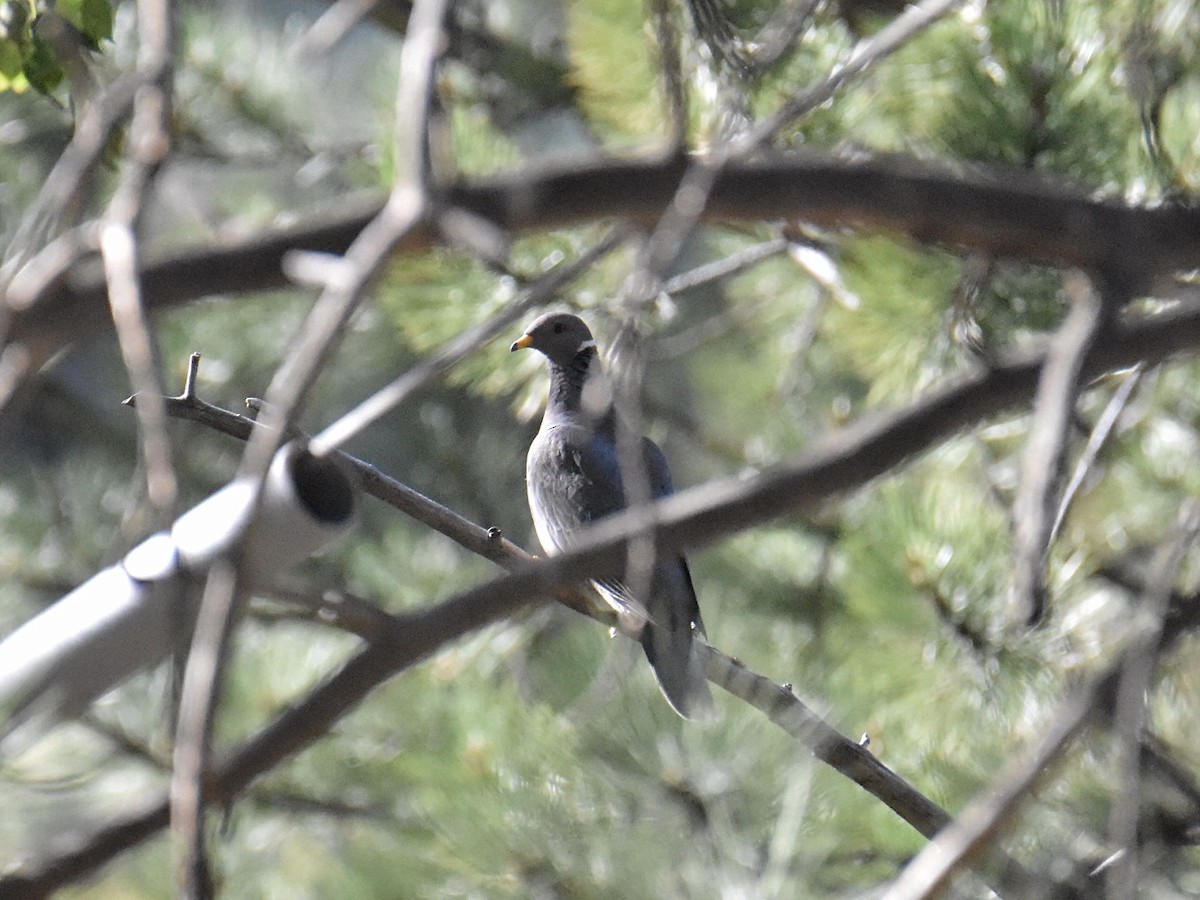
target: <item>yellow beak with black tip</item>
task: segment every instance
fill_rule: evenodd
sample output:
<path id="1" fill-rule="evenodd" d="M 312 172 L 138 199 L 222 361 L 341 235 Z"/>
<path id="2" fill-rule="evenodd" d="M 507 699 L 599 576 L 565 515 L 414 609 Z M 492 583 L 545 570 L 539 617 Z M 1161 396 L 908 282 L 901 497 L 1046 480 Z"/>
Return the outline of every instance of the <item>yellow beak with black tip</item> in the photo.
<path id="1" fill-rule="evenodd" d="M 510 352 L 514 352 L 520 349 L 524 349 L 529 347 L 534 343 L 534 339 L 530 334 L 526 334 L 512 343 L 510 347 Z"/>

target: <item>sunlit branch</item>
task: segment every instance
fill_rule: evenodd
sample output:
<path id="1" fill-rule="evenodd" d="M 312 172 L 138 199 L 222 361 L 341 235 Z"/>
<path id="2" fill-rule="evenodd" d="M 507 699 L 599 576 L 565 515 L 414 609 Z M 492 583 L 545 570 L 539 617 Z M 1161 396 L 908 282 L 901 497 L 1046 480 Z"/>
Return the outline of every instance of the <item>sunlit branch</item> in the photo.
<path id="1" fill-rule="evenodd" d="M 1031 747 L 1011 758 L 994 782 L 978 794 L 956 818 L 913 859 L 883 896 L 884 900 L 923 900 L 941 892 L 957 870 L 991 848 L 996 836 L 1015 813 L 1016 806 L 1039 781 L 1050 774 L 1052 762 L 1058 759 L 1091 715 L 1099 688 L 1099 682 L 1091 682 L 1068 698 L 1059 708 Z"/>
<path id="2" fill-rule="evenodd" d="M 164 408 L 159 399 L 163 394 L 160 362 L 154 336 L 147 320 L 138 263 L 141 250 L 138 228 L 155 177 L 170 149 L 171 88 L 173 65 L 173 22 L 168 0 L 143 0 L 138 5 L 138 76 L 140 85 L 135 98 L 127 152 L 120 181 L 99 226 L 99 246 L 105 270 L 108 298 L 120 351 L 134 391 L 146 394 L 149 401 L 137 409 L 141 447 L 146 471 L 147 499 L 162 525 L 169 521 L 178 490 Z"/>
<path id="3" fill-rule="evenodd" d="M 5 251 L 0 277 L 5 292 L 5 305 L 11 310 L 27 306 L 35 297 L 20 284 L 19 274 L 42 250 L 50 247 L 57 231 L 85 206 L 92 187 L 92 177 L 101 162 L 111 134 L 131 113 L 141 78 L 136 74 L 126 74 L 116 79 L 94 102 L 88 103 L 81 113 L 72 139 L 47 175 L 36 200 L 23 217 Z"/>
<path id="4" fill-rule="evenodd" d="M 1163 289 L 1174 272 L 1200 267 L 1200 210 L 1167 204 L 1141 207 L 1104 199 L 1025 170 L 996 167 L 963 172 L 895 156 L 847 160 L 808 154 L 751 164 L 731 164 L 720 172 L 701 218 L 706 222 L 796 219 L 831 228 L 883 229 L 906 235 L 924 243 L 962 247 L 1000 258 L 1120 273 L 1132 297 Z M 674 193 L 687 164 L 682 160 L 639 162 L 606 162 L 556 170 L 544 168 L 448 186 L 444 201 L 514 232 L 573 226 L 615 217 L 652 225 Z M 243 241 L 174 252 L 143 262 L 140 277 L 148 306 L 161 309 L 209 297 L 289 287 L 282 259 L 295 249 L 341 254 L 380 210 L 380 203 L 362 199 L 295 229 L 263 233 Z M 42 281 L 10 319 L 9 341 L 25 344 L 33 364 L 39 365 L 71 339 L 106 328 L 103 272 L 94 260 L 85 259 L 67 267 L 59 277 Z M 428 249 L 439 240 L 432 223 L 418 222 L 391 248 L 397 254 Z"/>

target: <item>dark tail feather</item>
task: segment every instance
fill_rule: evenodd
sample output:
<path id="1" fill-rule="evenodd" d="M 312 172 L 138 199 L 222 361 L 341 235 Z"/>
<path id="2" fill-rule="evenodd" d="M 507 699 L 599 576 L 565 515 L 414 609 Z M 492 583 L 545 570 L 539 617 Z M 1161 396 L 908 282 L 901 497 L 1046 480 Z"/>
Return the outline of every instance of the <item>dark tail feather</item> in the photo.
<path id="1" fill-rule="evenodd" d="M 697 649 L 690 630 L 671 630 L 655 625 L 648 625 L 643 631 L 640 640 L 660 688 L 673 709 L 684 718 L 703 717 L 713 709 L 713 700 Z"/>

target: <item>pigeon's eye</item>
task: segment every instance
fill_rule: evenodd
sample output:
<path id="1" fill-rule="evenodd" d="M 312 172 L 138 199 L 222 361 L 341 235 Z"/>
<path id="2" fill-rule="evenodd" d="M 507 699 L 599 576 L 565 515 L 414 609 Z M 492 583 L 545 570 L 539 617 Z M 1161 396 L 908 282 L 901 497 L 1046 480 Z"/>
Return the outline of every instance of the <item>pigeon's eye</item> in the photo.
<path id="1" fill-rule="evenodd" d="M 563 323 L 559 322 L 554 324 L 553 329 L 554 334 L 561 334 L 564 330 L 565 327 Z"/>

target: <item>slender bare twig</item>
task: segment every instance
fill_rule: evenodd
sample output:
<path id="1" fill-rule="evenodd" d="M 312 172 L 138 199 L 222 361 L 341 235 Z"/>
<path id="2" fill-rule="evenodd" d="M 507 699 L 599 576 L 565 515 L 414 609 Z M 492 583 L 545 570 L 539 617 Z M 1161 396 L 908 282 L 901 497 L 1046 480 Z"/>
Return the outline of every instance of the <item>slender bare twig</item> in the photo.
<path id="1" fill-rule="evenodd" d="M 29 293 L 14 288 L 13 280 L 22 268 L 34 260 L 39 244 L 49 245 L 60 227 L 84 206 L 84 200 L 90 189 L 90 180 L 101 161 L 111 134 L 132 111 L 136 92 L 141 82 L 141 75 L 129 74 L 115 80 L 100 97 L 86 105 L 78 122 L 71 142 L 56 161 L 31 208 L 24 216 L 5 252 L 0 281 L 4 286 L 7 306 L 18 309 L 29 302 Z"/>
<path id="2" fill-rule="evenodd" d="M 117 79 L 97 101 L 86 105 L 71 141 L 49 173 L 32 207 L 26 212 L 5 251 L 0 274 L 0 410 L 8 409 L 23 385 L 47 357 L 22 344 L 13 332 L 20 316 L 49 291 L 64 282 L 71 268 L 99 247 L 98 230 L 93 222 L 55 234 L 80 213 L 111 133 L 131 111 L 138 78 L 132 75 Z M 106 286 L 104 272 L 98 279 L 101 294 Z"/>
<path id="3" fill-rule="evenodd" d="M 671 153 L 680 153 L 686 148 L 688 112 L 688 100 L 680 53 L 680 38 L 674 17 L 674 7 L 665 0 L 650 0 L 649 5 L 659 52 L 659 59 L 667 101 L 669 117 L 668 145 Z"/>
<path id="4" fill-rule="evenodd" d="M 913 859 L 883 896 L 884 900 L 920 900 L 941 895 L 958 869 L 991 847 L 992 840 L 1014 814 L 1016 806 L 1038 782 L 1049 774 L 1051 766 L 1087 721 L 1094 708 L 1103 678 L 1090 682 L 1070 696 L 1058 709 L 1032 745 L 1011 759 L 994 781 L 982 791 Z"/>
<path id="5" fill-rule="evenodd" d="M 1079 388 L 1081 371 L 1088 353 L 1098 337 L 1106 321 L 1104 302 L 1080 272 L 1068 276 L 1066 288 L 1072 307 L 1053 340 L 1041 376 L 1027 442 L 1021 460 L 1021 479 L 1013 505 L 1014 574 L 1014 608 L 1019 619 L 1029 625 L 1041 621 L 1046 607 L 1044 571 L 1052 524 L 1051 510 L 1056 507 L 1064 454 Z"/>
<path id="6" fill-rule="evenodd" d="M 135 98 L 127 167 L 101 225 L 100 247 L 109 289 L 109 301 L 121 352 L 133 388 L 148 400 L 136 408 L 146 473 L 147 498 L 160 521 L 168 520 L 176 498 L 177 484 L 166 423 L 167 419 L 155 342 L 144 313 L 138 266 L 137 228 L 153 178 L 168 154 L 174 44 L 173 17 L 169 0 L 138 0 L 138 75 L 141 82 Z M 204 743 L 209 719 L 203 719 L 203 736 L 194 743 L 187 739 L 192 709 L 181 704 L 177 740 L 171 783 L 172 812 L 180 894 L 198 900 L 212 895 L 212 885 L 204 843 L 203 803 L 200 797 Z M 185 700 L 194 700 L 194 695 L 184 693 Z"/>
<path id="7" fill-rule="evenodd" d="M 180 894 L 189 900 L 203 900 L 213 895 L 213 880 L 207 857 L 205 815 L 208 802 L 206 785 L 210 762 L 210 735 L 216 711 L 217 693 L 221 682 L 228 625 L 232 620 L 237 593 L 237 567 L 229 561 L 221 558 L 209 569 L 186 662 L 180 696 L 169 791 L 170 825 L 176 848 L 176 876 Z"/>
<path id="8" fill-rule="evenodd" d="M 402 51 L 400 87 L 396 99 L 397 122 L 395 138 L 396 182 L 383 209 L 362 229 L 334 269 L 304 326 L 296 348 L 276 374 L 267 392 L 266 428 L 252 437 L 243 463 L 244 471 L 264 474 L 278 445 L 278 435 L 286 431 L 334 346 L 336 339 L 363 297 L 366 288 L 392 251 L 425 215 L 429 203 L 426 131 L 435 66 L 445 10 L 445 0 L 424 0 L 415 4 Z"/>
<path id="9" fill-rule="evenodd" d="M 1200 531 L 1200 503 L 1189 497 L 1181 506 L 1173 532 L 1158 550 L 1137 610 L 1143 626 L 1134 645 L 1125 655 L 1117 687 L 1115 709 L 1115 730 L 1118 794 L 1110 808 L 1109 829 L 1115 854 L 1110 865 L 1105 867 L 1105 883 L 1109 900 L 1132 900 L 1137 894 L 1139 865 L 1138 854 L 1138 831 L 1141 791 L 1141 767 L 1146 697 L 1158 659 L 1171 595 L 1185 554 L 1193 546 Z"/>
<path id="10" fill-rule="evenodd" d="M 682 293 L 699 288 L 747 269 L 764 260 L 782 253 L 788 249 L 789 241 L 785 238 L 779 237 L 746 247 L 723 258 L 694 268 L 667 279 L 663 285 L 663 290 L 669 294 Z"/>
<path id="11" fill-rule="evenodd" d="M 351 30 L 373 11 L 378 0 L 335 0 L 301 36 L 294 48 L 294 53 L 301 58 L 318 56 L 329 52 L 348 35 Z"/>
<path id="12" fill-rule="evenodd" d="M 1105 445 L 1146 369 L 1139 363 L 1120 376 L 1120 384 L 1109 400 L 1091 431 L 1086 445 L 1075 465 L 1071 477 L 1063 491 L 1047 541 L 1053 544 L 1071 507 L 1101 450 Z"/>
<path id="13" fill-rule="evenodd" d="M 792 48 L 819 6 L 820 0 L 786 0 L 777 6 L 754 40 L 754 46 L 750 50 L 750 62 L 755 73 L 761 73 L 770 68 L 781 56 Z"/>
<path id="14" fill-rule="evenodd" d="M 197 352 L 190 355 L 184 389 L 179 396 L 165 398 L 165 404 L 168 414 L 174 417 L 195 421 L 243 440 L 247 440 L 255 425 L 255 421 L 249 417 L 230 412 L 208 403 L 200 398 L 196 390 L 196 381 L 201 355 Z M 138 394 L 124 400 L 122 404 L 136 407 Z"/>
<path id="15" fill-rule="evenodd" d="M 761 147 L 773 139 L 782 128 L 816 109 L 954 8 L 964 0 L 921 0 L 872 37 L 856 44 L 848 59 L 817 85 L 790 99 L 774 114 L 751 127 L 747 132 L 717 147 L 706 156 L 692 161 L 680 179 L 670 203 L 663 209 L 650 238 L 642 264 L 645 270 L 642 280 L 649 284 L 657 281 L 676 259 L 687 238 L 704 215 L 721 173 L 732 161 L 748 159 Z"/>
<path id="16" fill-rule="evenodd" d="M 109 285 L 109 299 L 121 353 L 134 390 L 146 397 L 148 401 L 138 406 L 139 434 L 146 475 L 147 498 L 160 521 L 167 521 L 177 493 L 177 486 L 164 408 L 160 398 L 163 394 L 155 342 L 145 317 L 137 275 L 137 245 L 133 223 L 115 210 L 101 229 L 101 249 Z"/>
<path id="17" fill-rule="evenodd" d="M 148 191 L 170 148 L 169 127 L 174 46 L 172 17 L 169 0 L 140 0 L 138 7 L 138 75 L 140 84 L 135 97 L 128 155 L 120 183 L 101 223 L 99 244 L 108 286 L 108 297 L 121 353 L 134 390 L 146 394 L 148 401 L 137 408 L 139 431 L 146 471 L 147 498 L 160 521 L 167 522 L 176 497 L 177 487 L 166 423 L 159 361 L 152 333 L 146 319 L 139 279 L 137 231 Z"/>
<path id="18" fill-rule="evenodd" d="M 961 5 L 964 0 L 922 0 L 910 6 L 874 35 L 857 42 L 846 60 L 823 81 L 790 99 L 774 114 L 757 125 L 745 139 L 747 144 L 756 147 L 770 141 L 784 128 L 836 96 L 845 86 L 894 53 L 911 40 Z"/>

